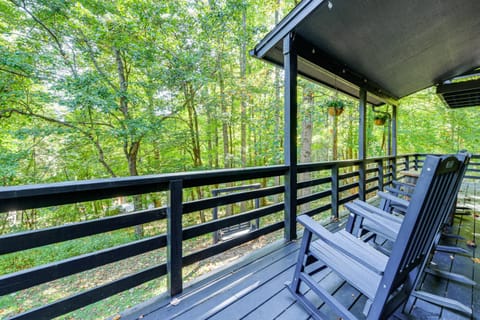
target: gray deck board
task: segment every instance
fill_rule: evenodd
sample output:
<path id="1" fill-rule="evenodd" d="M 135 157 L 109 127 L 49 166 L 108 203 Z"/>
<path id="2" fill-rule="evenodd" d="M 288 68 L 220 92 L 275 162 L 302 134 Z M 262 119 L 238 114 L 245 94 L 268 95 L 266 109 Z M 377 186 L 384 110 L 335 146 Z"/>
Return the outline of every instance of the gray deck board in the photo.
<path id="1" fill-rule="evenodd" d="M 291 281 L 299 245 L 298 241 L 280 245 L 270 252 L 266 251 L 241 265 L 231 267 L 216 275 L 185 289 L 184 293 L 177 297 L 178 304 L 172 305 L 167 297 L 154 306 L 150 305 L 138 319 L 245 319 L 252 320 L 257 319 L 306 320 L 311 318 L 302 307 L 296 303 L 285 286 L 285 282 Z M 467 286 L 442 279 L 427 274 L 422 284 L 422 290 L 454 298 L 472 307 L 474 311 L 473 319 L 480 319 L 480 286 Z M 358 294 L 357 290 L 347 284 L 330 270 L 324 269 L 313 276 L 319 282 L 350 308 L 351 312 L 361 317 L 366 298 Z M 480 282 L 480 264 L 474 262 L 472 258 L 478 257 L 478 253 L 472 249 L 472 256 L 453 255 L 439 252 L 434 255 L 433 260 L 438 268 L 463 274 Z M 470 319 L 462 314 L 443 309 L 435 305 L 417 299 L 409 315 L 409 319 Z M 314 296 L 313 302 L 331 319 L 339 318 L 331 313 L 321 300 Z M 465 241 L 448 239 L 448 243 L 457 243 L 466 248 Z M 471 226 L 465 230 L 472 236 Z M 306 292 L 307 297 L 311 297 L 311 292 Z M 135 319 L 131 317 L 122 317 L 122 319 Z M 454 233 L 459 230 L 454 228 Z"/>
<path id="2" fill-rule="evenodd" d="M 231 303 L 237 299 L 242 295 L 245 295 L 265 281 L 266 275 L 269 275 L 274 278 L 280 270 L 288 269 L 295 264 L 298 249 L 294 246 L 285 246 L 273 254 L 251 263 L 239 270 L 222 277 L 220 281 L 213 281 L 205 285 L 202 289 L 197 292 L 189 292 L 176 298 L 178 303 L 175 305 L 169 304 L 158 310 L 153 315 L 147 315 L 142 319 L 157 319 L 156 314 L 160 313 L 164 319 L 206 319 L 219 309 Z"/>

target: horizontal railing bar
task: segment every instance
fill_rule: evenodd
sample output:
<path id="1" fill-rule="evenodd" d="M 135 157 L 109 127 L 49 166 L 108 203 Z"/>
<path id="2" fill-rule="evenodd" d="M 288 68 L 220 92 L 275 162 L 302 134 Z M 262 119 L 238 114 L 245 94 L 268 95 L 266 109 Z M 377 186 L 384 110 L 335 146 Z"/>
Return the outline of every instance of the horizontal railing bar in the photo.
<path id="1" fill-rule="evenodd" d="M 355 183 L 352 183 L 345 185 L 339 187 L 338 190 L 340 192 L 342 192 L 353 189 L 358 187 L 358 182 L 353 182 Z"/>
<path id="2" fill-rule="evenodd" d="M 304 181 L 297 183 L 297 189 L 301 189 L 309 187 L 311 187 L 319 185 L 331 183 L 332 180 L 331 177 L 325 177 L 327 178 L 322 178 L 305 181 Z"/>
<path id="3" fill-rule="evenodd" d="M 58 279 L 124 259 L 161 248 L 166 246 L 166 236 L 162 235 L 111 248 L 110 248 L 79 256 L 21 271 L 2 276 L 0 276 L 0 296 L 6 294 Z"/>
<path id="4" fill-rule="evenodd" d="M 151 222 L 166 218 L 166 207 L 161 208 L 152 209 L 126 214 L 83 222 L 38 230 L 24 232 L 7 235 L 0 237 L 0 254 L 4 254 L 33 248 L 88 236 Z"/>
<path id="5" fill-rule="evenodd" d="M 184 188 L 201 186 L 205 186 L 207 180 L 209 185 L 211 185 L 223 183 L 236 182 L 248 180 L 265 178 L 278 176 L 282 176 L 288 171 L 288 166 L 282 165 L 276 165 L 274 166 L 249 168 L 235 169 L 228 169 L 194 172 L 193 173 L 187 172 L 181 178 L 179 175 L 177 179 L 182 179 Z"/>
<path id="6" fill-rule="evenodd" d="M 300 173 L 314 172 L 325 171 L 329 171 L 335 166 L 335 162 L 316 162 L 314 163 L 302 164 L 298 164 L 297 168 L 297 172 Z"/>
<path id="7" fill-rule="evenodd" d="M 376 167 L 374 168 L 366 169 L 366 172 L 367 174 L 374 173 L 378 172 L 378 167 Z"/>
<path id="8" fill-rule="evenodd" d="M 377 182 L 378 180 L 378 176 L 374 176 L 376 177 L 373 177 L 366 179 L 366 183 L 368 183 Z"/>
<path id="9" fill-rule="evenodd" d="M 0 212 L 37 208 L 87 201 L 98 200 L 109 198 L 163 191 L 167 191 L 169 182 L 173 180 L 182 180 L 184 187 L 204 186 L 206 181 L 210 184 L 249 180 L 283 175 L 289 167 L 283 165 L 238 169 L 227 169 L 156 175 L 103 179 L 97 179 L 81 181 L 74 181 L 44 184 L 3 187 L 0 187 Z"/>
<path id="10" fill-rule="evenodd" d="M 339 205 L 341 205 L 357 199 L 359 198 L 359 194 L 355 194 L 348 196 L 339 200 Z"/>
<path id="11" fill-rule="evenodd" d="M 212 190 L 212 193 L 218 194 L 219 193 L 231 192 L 247 190 L 254 189 L 258 189 L 262 186 L 261 185 L 260 183 L 254 183 L 256 184 L 252 184 L 246 185 L 236 186 L 221 188 Z"/>
<path id="12" fill-rule="evenodd" d="M 374 186 L 366 190 L 366 194 L 369 194 L 373 192 L 378 190 L 379 189 L 378 186 Z"/>
<path id="13" fill-rule="evenodd" d="M 314 215 L 322 213 L 327 211 L 331 209 L 332 209 L 332 207 L 331 203 L 324 205 L 320 207 L 315 208 L 305 212 L 302 214 L 305 214 L 309 216 L 314 216 Z"/>
<path id="14" fill-rule="evenodd" d="M 333 166 L 338 166 L 339 168 L 353 166 L 357 166 L 362 163 L 367 164 L 373 163 L 381 161 L 389 161 L 387 160 L 395 161 L 399 156 L 386 156 L 382 157 L 376 157 L 370 158 L 363 160 L 356 159 L 350 160 L 341 160 L 324 162 L 308 163 L 299 164 L 297 170 L 298 173 L 310 172 L 315 171 L 330 170 Z M 407 156 L 414 156 L 414 154 L 410 154 L 412 155 Z M 408 155 L 402 155 L 403 157 Z"/>
<path id="15" fill-rule="evenodd" d="M 228 227 L 268 215 L 274 213 L 278 212 L 284 209 L 284 203 L 279 203 L 273 205 L 267 206 L 249 211 L 244 213 L 212 221 L 198 225 L 186 228 L 183 231 L 183 240 L 187 240 L 195 237 L 203 235 L 210 232 L 214 232 L 220 229 Z"/>
<path id="16" fill-rule="evenodd" d="M 359 171 L 355 171 L 351 172 L 342 174 L 339 174 L 339 180 L 343 180 L 345 179 L 357 177 L 359 176 Z"/>
<path id="17" fill-rule="evenodd" d="M 197 211 L 214 208 L 215 207 L 239 202 L 263 197 L 283 193 L 286 188 L 283 186 L 276 186 L 272 187 L 249 191 L 241 192 L 225 195 L 218 196 L 214 197 L 187 202 L 183 204 L 183 213 L 185 214 Z"/>
<path id="18" fill-rule="evenodd" d="M 329 197 L 332 195 L 332 191 L 331 190 L 328 190 L 324 191 L 301 197 L 298 197 L 297 200 L 297 205 L 301 205 L 306 203 L 321 199 L 328 197 Z"/>
<path id="19" fill-rule="evenodd" d="M 47 320 L 67 313 L 104 299 L 144 283 L 166 275 L 167 271 L 166 264 L 161 264 L 131 275 L 127 276 L 115 281 L 89 290 L 73 296 L 68 297 L 50 304 L 42 306 L 14 316 L 9 320 Z"/>
<path id="20" fill-rule="evenodd" d="M 281 221 L 253 231 L 252 231 L 238 237 L 231 239 L 227 241 L 218 243 L 205 249 L 195 252 L 183 257 L 183 265 L 185 266 L 190 265 L 196 262 L 201 261 L 208 258 L 226 251 L 247 242 L 255 239 L 259 237 L 279 230 L 284 227 L 284 221 Z"/>

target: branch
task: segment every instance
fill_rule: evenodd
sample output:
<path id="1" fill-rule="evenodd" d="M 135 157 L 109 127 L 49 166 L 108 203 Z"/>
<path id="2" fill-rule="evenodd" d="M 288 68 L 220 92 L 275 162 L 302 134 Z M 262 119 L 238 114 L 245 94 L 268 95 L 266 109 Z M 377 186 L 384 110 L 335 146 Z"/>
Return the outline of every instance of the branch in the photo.
<path id="1" fill-rule="evenodd" d="M 12 74 L 18 76 L 26 78 L 32 78 L 29 75 L 18 72 L 11 70 L 10 70 L 0 67 L 0 71 Z"/>
<path id="2" fill-rule="evenodd" d="M 107 75 L 104 71 L 99 65 L 97 60 L 94 55 L 94 52 L 87 37 L 85 35 L 81 29 L 79 31 L 81 35 L 82 39 L 81 39 L 85 44 L 87 47 L 88 52 L 94 66 L 97 71 L 107 83 L 110 87 L 116 91 L 118 91 L 118 87 L 115 86 L 110 80 Z"/>
<path id="3" fill-rule="evenodd" d="M 70 128 L 79 132 L 89 140 L 93 143 L 98 153 L 98 160 L 112 177 L 116 177 L 116 175 L 113 171 L 111 167 L 106 163 L 103 149 L 98 140 L 93 137 L 90 133 L 71 123 L 46 116 L 29 111 L 24 111 L 19 109 L 9 108 L 11 109 L 0 110 L 0 118 L 4 117 L 6 118 L 11 117 L 12 113 L 16 113 L 21 115 L 33 117 L 52 123 L 69 128 Z"/>
<path id="4" fill-rule="evenodd" d="M 68 59 L 68 54 L 64 51 L 63 46 L 56 34 L 41 20 L 28 9 L 24 0 L 21 1 L 21 4 L 16 3 L 14 0 L 9 0 L 16 6 L 21 8 L 38 24 L 48 33 L 55 43 L 61 55 L 65 62 L 70 68 L 74 76 L 77 77 L 77 72 Z"/>

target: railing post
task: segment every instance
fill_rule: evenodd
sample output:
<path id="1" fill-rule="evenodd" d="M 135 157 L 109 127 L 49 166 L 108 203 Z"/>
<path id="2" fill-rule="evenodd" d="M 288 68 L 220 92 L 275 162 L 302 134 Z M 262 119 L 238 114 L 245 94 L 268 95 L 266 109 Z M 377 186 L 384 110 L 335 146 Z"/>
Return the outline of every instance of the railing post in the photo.
<path id="1" fill-rule="evenodd" d="M 391 136 L 392 142 L 391 148 L 392 146 L 391 154 L 389 155 L 397 156 L 397 105 L 392 105 L 392 111 L 391 130 Z"/>
<path id="2" fill-rule="evenodd" d="M 359 165 L 359 179 L 358 183 L 359 193 L 359 198 L 360 200 L 365 201 L 366 199 L 366 167 L 365 160 L 362 160 Z"/>
<path id="3" fill-rule="evenodd" d="M 418 165 L 419 160 L 418 158 L 418 154 L 415 154 L 414 157 L 414 169 L 417 170 L 418 170 L 419 166 Z"/>
<path id="4" fill-rule="evenodd" d="M 298 66 L 297 55 L 294 45 L 294 33 L 290 33 L 283 39 L 284 71 L 284 124 L 285 135 L 284 144 L 284 159 L 285 163 L 288 167 L 288 171 L 285 176 L 285 214 L 284 219 L 285 223 L 284 236 L 287 242 L 297 238 L 296 223 L 297 195 L 297 76 L 298 72 L 297 67 Z"/>
<path id="5" fill-rule="evenodd" d="M 408 155 L 406 155 L 405 158 L 405 169 L 406 171 L 410 170 L 410 160 Z"/>
<path id="6" fill-rule="evenodd" d="M 378 161 L 378 185 L 379 191 L 383 191 L 384 189 L 384 172 L 383 159 L 382 159 Z"/>
<path id="7" fill-rule="evenodd" d="M 393 161 L 389 161 L 389 170 L 391 171 L 392 181 L 395 180 L 397 180 L 397 162 L 398 158 L 399 157 L 395 156 L 393 157 Z"/>
<path id="8" fill-rule="evenodd" d="M 339 185 L 339 169 L 338 164 L 335 164 L 332 168 L 331 177 L 332 181 L 331 182 L 331 188 L 332 196 L 331 194 L 332 212 L 331 210 L 332 217 L 337 218 L 339 217 L 339 189 L 338 191 Z"/>
<path id="9" fill-rule="evenodd" d="M 359 158 L 361 162 L 359 166 L 359 180 L 358 184 L 359 190 L 359 199 L 365 202 L 366 196 L 366 169 L 365 160 L 367 156 L 366 143 L 366 116 L 367 96 L 367 92 L 365 88 L 360 88 L 359 95 L 359 108 L 358 106 L 359 113 L 359 139 L 358 143 L 359 151 Z"/>
<path id="10" fill-rule="evenodd" d="M 183 288 L 182 271 L 182 192 L 183 185 L 182 180 L 174 180 L 170 182 L 167 216 L 167 266 L 168 278 L 167 283 L 170 296 L 174 296 L 182 292 Z"/>

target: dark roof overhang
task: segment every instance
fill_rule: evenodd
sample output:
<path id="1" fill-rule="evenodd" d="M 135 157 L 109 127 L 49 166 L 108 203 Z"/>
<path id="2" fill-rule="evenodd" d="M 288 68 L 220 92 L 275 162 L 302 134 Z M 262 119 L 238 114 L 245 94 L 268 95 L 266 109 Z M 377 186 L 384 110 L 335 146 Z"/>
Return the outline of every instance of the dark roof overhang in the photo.
<path id="1" fill-rule="evenodd" d="M 367 1 L 353 0 L 304 0 L 287 15 L 250 53 L 254 56 L 283 67 L 283 38 L 293 33 L 298 57 L 298 71 L 300 75 L 317 82 L 322 83 L 357 98 L 361 86 L 368 91 L 367 101 L 375 106 L 385 103 L 396 104 L 398 99 L 428 87 L 441 84 L 445 81 L 480 66 L 480 20 L 477 15 L 480 10 L 480 1 L 476 0 L 452 1 L 448 0 L 412 0 L 408 1 L 388 0 L 371 0 Z"/>
<path id="2" fill-rule="evenodd" d="M 457 108 L 469 107 L 473 107 L 480 106 L 480 78 L 456 82 L 447 82 L 443 84 L 437 86 L 436 92 L 440 97 L 447 107 L 454 109 Z"/>

